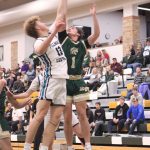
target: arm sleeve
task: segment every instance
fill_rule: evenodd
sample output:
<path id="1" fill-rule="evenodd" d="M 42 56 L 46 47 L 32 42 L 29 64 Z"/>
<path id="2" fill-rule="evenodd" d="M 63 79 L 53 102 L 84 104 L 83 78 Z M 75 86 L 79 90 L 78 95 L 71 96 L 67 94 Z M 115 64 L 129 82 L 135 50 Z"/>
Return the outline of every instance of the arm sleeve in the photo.
<path id="1" fill-rule="evenodd" d="M 58 35 L 59 42 L 62 44 L 64 40 L 65 40 L 68 35 L 67 34 L 65 29 L 63 32 L 59 32 Z"/>

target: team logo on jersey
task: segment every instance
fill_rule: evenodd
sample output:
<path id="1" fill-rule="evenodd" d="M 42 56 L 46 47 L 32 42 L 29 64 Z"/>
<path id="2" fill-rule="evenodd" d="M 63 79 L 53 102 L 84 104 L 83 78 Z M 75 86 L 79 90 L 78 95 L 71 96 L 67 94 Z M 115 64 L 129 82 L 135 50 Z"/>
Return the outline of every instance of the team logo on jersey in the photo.
<path id="1" fill-rule="evenodd" d="M 77 55 L 78 51 L 78 48 L 74 47 L 72 49 L 71 47 L 70 53 L 73 55 Z"/>

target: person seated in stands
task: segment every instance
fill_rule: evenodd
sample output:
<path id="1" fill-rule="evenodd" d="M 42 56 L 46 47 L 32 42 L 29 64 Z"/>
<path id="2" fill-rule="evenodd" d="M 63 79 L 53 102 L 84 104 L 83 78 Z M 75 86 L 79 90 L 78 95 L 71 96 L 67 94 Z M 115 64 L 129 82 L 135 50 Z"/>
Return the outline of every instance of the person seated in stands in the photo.
<path id="1" fill-rule="evenodd" d="M 125 99 L 124 97 L 120 97 L 119 100 L 119 105 L 116 107 L 115 112 L 113 118 L 113 119 L 108 122 L 108 133 L 112 133 L 112 130 L 114 125 L 118 125 L 117 132 L 120 133 L 124 126 L 124 124 L 126 120 L 126 115 L 129 108 L 127 104 L 125 103 Z"/>
<path id="2" fill-rule="evenodd" d="M 127 100 L 131 100 L 130 99 L 133 94 L 132 91 L 134 88 L 138 89 L 138 86 L 135 84 L 133 84 L 132 88 L 128 90 L 127 88 L 127 97 L 126 95 Z"/>
<path id="3" fill-rule="evenodd" d="M 89 79 L 91 74 L 92 74 L 92 71 L 95 66 L 95 61 L 92 57 L 90 60 L 89 66 L 88 70 L 87 68 L 85 74 L 83 78 L 84 80 L 88 80 Z"/>
<path id="4" fill-rule="evenodd" d="M 130 49 L 131 55 L 135 55 L 135 46 L 133 45 L 131 45 L 129 49 Z"/>
<path id="5" fill-rule="evenodd" d="M 147 72 L 147 77 L 146 75 L 144 81 L 139 87 L 139 91 L 142 95 L 144 99 L 149 100 L 150 98 L 150 67 Z"/>
<path id="6" fill-rule="evenodd" d="M 122 63 L 123 69 L 130 68 L 131 68 L 130 65 L 130 64 L 134 63 L 135 59 L 135 56 L 133 55 L 131 55 L 131 51 L 129 51 L 127 52 L 125 57 L 123 57 Z"/>
<path id="7" fill-rule="evenodd" d="M 135 55 L 135 59 L 133 63 L 131 64 L 129 64 L 128 63 L 127 68 L 132 68 L 132 74 L 136 72 L 136 68 L 138 67 L 142 67 L 143 61 L 142 48 L 140 44 L 138 44 L 137 47 Z"/>
<path id="8" fill-rule="evenodd" d="M 110 57 L 106 50 L 104 49 L 102 49 L 102 54 L 104 58 L 104 65 L 105 63 L 104 67 L 105 66 L 109 65 L 110 61 Z"/>
<path id="9" fill-rule="evenodd" d="M 29 64 L 29 68 L 27 72 L 26 73 L 26 74 L 28 78 L 29 86 L 35 77 L 35 71 L 32 64 Z"/>
<path id="10" fill-rule="evenodd" d="M 133 100 L 132 98 L 132 104 L 129 108 L 127 112 L 127 119 L 125 123 L 125 125 L 128 131 L 128 134 L 133 134 L 135 129 L 135 127 L 137 127 L 140 125 L 138 124 L 144 123 L 145 118 L 144 114 L 144 110 L 143 106 L 139 104 L 138 99 L 134 98 Z M 138 131 L 138 128 L 137 129 Z"/>
<path id="11" fill-rule="evenodd" d="M 130 102 L 130 106 L 131 106 L 133 99 L 138 99 L 138 103 L 141 105 L 143 105 L 143 98 L 141 94 L 141 93 L 138 92 L 138 88 L 136 87 L 135 86 L 132 90 L 132 94 L 134 95 L 131 95 Z"/>
<path id="12" fill-rule="evenodd" d="M 147 39 L 146 43 L 146 47 L 145 45 L 143 53 L 144 60 L 143 65 L 146 67 L 147 64 L 150 64 L 150 39 Z"/>
<path id="13" fill-rule="evenodd" d="M 102 59 L 102 54 L 101 50 L 98 50 L 97 52 L 96 59 L 95 57 L 96 61 L 100 61 L 101 63 Z"/>
<path id="14" fill-rule="evenodd" d="M 21 72 L 27 72 L 29 68 L 29 66 L 26 61 L 22 61 Z"/>
<path id="15" fill-rule="evenodd" d="M 100 102 L 96 102 L 95 105 L 96 109 L 94 115 L 94 123 L 93 124 L 94 130 L 92 135 L 95 136 L 102 136 L 103 132 L 103 125 L 105 121 L 105 110 L 101 107 L 101 103 Z"/>
<path id="16" fill-rule="evenodd" d="M 113 61 L 111 65 L 110 66 L 113 71 L 121 75 L 122 75 L 122 65 L 121 64 L 117 62 L 117 58 L 113 58 L 112 61 Z"/>
<path id="17" fill-rule="evenodd" d="M 24 84 L 21 80 L 21 75 L 18 75 L 17 77 L 17 81 L 14 82 L 12 89 L 13 93 L 20 93 L 24 91 L 25 89 Z"/>
<path id="18" fill-rule="evenodd" d="M 13 86 L 13 85 L 15 81 L 15 74 L 11 72 L 10 73 L 10 74 L 8 78 L 7 79 L 7 86 L 11 91 Z"/>
<path id="19" fill-rule="evenodd" d="M 89 90 L 97 91 L 97 87 L 101 86 L 100 85 L 99 78 L 100 80 L 100 75 L 96 67 L 94 67 L 92 71 L 92 75 L 91 73 L 90 78 L 88 82 L 87 83 L 88 88 L 89 86 Z"/>
<path id="20" fill-rule="evenodd" d="M 144 82 L 145 77 L 146 76 L 142 74 L 142 70 L 141 67 L 137 67 L 136 69 L 136 73 L 134 77 L 134 84 L 135 84 L 139 87 L 140 84 Z"/>
<path id="21" fill-rule="evenodd" d="M 6 105 L 5 116 L 4 114 L 6 121 L 7 119 L 9 126 L 11 124 L 12 118 L 12 113 L 13 109 L 11 103 L 7 101 L 6 104 Z"/>
<path id="22" fill-rule="evenodd" d="M 23 111 L 24 110 L 20 109 L 13 108 L 12 114 L 11 129 L 12 134 L 18 134 L 22 133 L 22 131 L 23 127 L 22 127 L 24 116 Z"/>
<path id="23" fill-rule="evenodd" d="M 107 92 L 107 87 L 106 83 L 107 83 L 109 87 L 109 82 L 113 80 L 114 80 L 114 74 L 113 70 L 111 70 L 110 66 L 107 66 L 106 68 L 106 72 L 104 76 L 102 76 L 101 80 L 100 78 L 100 83 L 102 83 L 102 84 L 98 90 L 98 91 L 100 95 L 108 93 Z"/>

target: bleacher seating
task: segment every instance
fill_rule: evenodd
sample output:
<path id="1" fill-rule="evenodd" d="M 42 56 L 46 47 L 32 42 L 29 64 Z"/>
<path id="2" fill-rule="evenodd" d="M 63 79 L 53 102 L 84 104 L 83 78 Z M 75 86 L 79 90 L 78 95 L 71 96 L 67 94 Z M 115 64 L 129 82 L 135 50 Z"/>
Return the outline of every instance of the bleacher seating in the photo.
<path id="1" fill-rule="evenodd" d="M 117 126 L 114 126 L 112 132 L 113 132 L 112 136 L 106 136 L 105 134 L 102 136 L 92 136 L 91 139 L 92 144 L 97 145 L 117 145 L 142 146 L 150 146 L 150 135 L 149 137 L 150 131 L 150 109 L 149 111 L 150 105 L 150 100 L 144 100 L 144 103 L 145 123 L 139 125 L 139 133 L 136 132 L 136 129 L 135 131 L 137 135 L 128 136 L 127 131 L 125 128 L 122 130 L 122 134 L 118 135 L 115 134 L 117 130 Z M 92 98 L 88 100 L 88 105 L 94 112 L 95 108 L 95 103 L 99 101 L 100 103 L 101 101 L 101 106 L 105 109 L 106 113 L 106 120 L 103 129 L 104 133 L 107 133 L 107 125 L 109 120 L 113 118 L 114 109 L 115 109 L 118 104 L 119 103 L 115 100 L 121 96 L 126 96 L 128 90 L 132 89 L 133 85 L 133 82 L 134 78 L 129 76 L 126 79 L 124 86 L 123 86 L 122 82 L 118 87 L 118 94 L 109 95 L 109 98 L 107 95 L 103 95 L 99 97 L 96 97 L 97 95 L 96 91 L 94 94 L 96 95 L 90 97 Z M 63 123 L 61 123 L 56 133 L 56 137 L 59 139 L 63 139 L 64 138 Z M 15 142 L 16 141 L 21 141 L 23 142 L 25 138 L 25 134 L 24 136 L 16 135 L 12 135 L 12 136 L 11 140 Z M 32 94 L 31 98 L 34 99 L 38 97 L 38 92 Z M 74 144 L 78 144 L 80 142 L 79 141 L 75 135 L 74 142 Z M 145 72 L 148 71 L 145 69 L 141 69 Z M 73 110 L 76 111 L 76 109 L 73 105 Z M 129 101 L 126 101 L 127 104 L 129 104 Z"/>

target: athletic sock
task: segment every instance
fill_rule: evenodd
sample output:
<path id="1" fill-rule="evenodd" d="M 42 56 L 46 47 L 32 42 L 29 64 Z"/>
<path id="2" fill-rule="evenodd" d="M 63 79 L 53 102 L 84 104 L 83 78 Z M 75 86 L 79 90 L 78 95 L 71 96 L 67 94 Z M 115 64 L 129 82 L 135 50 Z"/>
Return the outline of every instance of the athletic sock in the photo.
<path id="1" fill-rule="evenodd" d="M 25 143 L 24 146 L 24 150 L 31 150 L 31 148 L 32 144 L 28 143 Z"/>
<path id="2" fill-rule="evenodd" d="M 72 146 L 67 146 L 67 150 L 73 150 Z"/>
<path id="3" fill-rule="evenodd" d="M 48 146 L 45 146 L 41 144 L 39 150 L 48 150 Z"/>
<path id="4" fill-rule="evenodd" d="M 88 142 L 89 143 L 85 143 L 85 150 L 92 150 L 91 144 Z"/>

